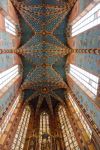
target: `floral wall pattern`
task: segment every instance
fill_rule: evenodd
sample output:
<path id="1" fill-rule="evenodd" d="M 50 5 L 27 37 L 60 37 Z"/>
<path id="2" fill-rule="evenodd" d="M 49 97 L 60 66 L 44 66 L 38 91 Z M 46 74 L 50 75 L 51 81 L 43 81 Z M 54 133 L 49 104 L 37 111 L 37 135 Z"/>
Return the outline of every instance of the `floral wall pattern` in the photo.
<path id="1" fill-rule="evenodd" d="M 82 33 L 77 35 L 78 36 L 71 37 L 68 39 L 68 43 L 70 47 L 75 48 L 99 48 L 100 46 L 100 25 L 99 25 L 95 27 Z M 87 54 L 73 53 L 68 56 L 67 64 L 73 64 L 99 77 L 100 73 L 100 57 L 94 54 Z M 77 84 L 68 77 L 67 79 L 72 90 L 76 96 L 79 100 L 82 105 L 86 108 L 87 112 L 92 118 L 98 127 L 100 128 L 100 108 L 98 104 L 97 105 L 96 100 L 91 100 L 89 96 L 83 91 L 82 90 Z M 92 0 L 85 1 L 79 0 L 78 0 L 72 12 L 72 14 L 69 18 L 69 23 L 71 23 L 83 10 L 90 4 Z M 74 10 L 76 9 L 77 11 Z"/>

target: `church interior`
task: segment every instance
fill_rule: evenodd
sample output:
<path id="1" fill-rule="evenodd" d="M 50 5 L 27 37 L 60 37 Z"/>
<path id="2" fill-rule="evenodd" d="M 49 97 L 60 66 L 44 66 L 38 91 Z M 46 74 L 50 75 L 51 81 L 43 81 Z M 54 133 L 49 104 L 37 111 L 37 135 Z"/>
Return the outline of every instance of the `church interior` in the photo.
<path id="1" fill-rule="evenodd" d="M 0 150 L 100 150 L 100 0 L 0 0 Z"/>

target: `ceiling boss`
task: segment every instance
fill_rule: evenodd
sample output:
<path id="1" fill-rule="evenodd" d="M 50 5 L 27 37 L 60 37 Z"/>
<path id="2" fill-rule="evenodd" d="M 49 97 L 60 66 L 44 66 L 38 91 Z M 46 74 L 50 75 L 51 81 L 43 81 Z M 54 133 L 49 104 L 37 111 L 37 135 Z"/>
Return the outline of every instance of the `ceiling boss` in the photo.
<path id="1" fill-rule="evenodd" d="M 32 67 L 31 71 L 27 72 L 27 75 L 24 80 L 22 84 L 21 88 L 24 92 L 24 90 L 34 89 L 33 94 L 26 99 L 26 102 L 30 102 L 35 100 L 34 98 L 38 98 L 36 100 L 38 101 L 36 111 L 37 113 L 39 109 L 42 105 L 42 103 L 45 99 L 51 112 L 53 115 L 53 111 L 52 100 L 55 100 L 60 102 L 64 104 L 63 100 L 62 99 L 55 91 L 55 90 L 68 88 L 67 87 L 67 85 L 62 76 L 58 73 L 54 67 L 54 66 L 59 59 L 62 58 L 67 55 L 66 49 L 66 45 L 64 45 L 62 41 L 54 34 L 57 29 L 59 33 L 59 27 L 63 21 L 66 17 L 66 16 L 69 12 L 72 6 L 69 2 L 60 2 L 55 5 L 50 4 L 46 4 L 46 1 L 41 1 L 41 3 L 37 4 L 36 4 L 32 1 L 28 2 L 28 6 L 27 4 L 27 0 L 25 1 L 19 2 L 16 0 L 12 0 L 12 2 L 17 10 L 18 10 L 21 16 L 22 16 L 26 23 L 32 31 L 33 35 L 27 42 L 18 49 L 19 53 L 22 52 L 23 54 L 24 59 L 28 60 L 32 65 Z"/>

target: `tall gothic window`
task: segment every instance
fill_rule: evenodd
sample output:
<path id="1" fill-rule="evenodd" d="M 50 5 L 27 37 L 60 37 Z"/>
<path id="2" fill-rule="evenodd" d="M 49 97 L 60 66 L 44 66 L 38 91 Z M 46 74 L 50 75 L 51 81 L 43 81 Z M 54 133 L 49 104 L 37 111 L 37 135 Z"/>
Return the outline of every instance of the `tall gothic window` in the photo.
<path id="1" fill-rule="evenodd" d="M 15 36 L 16 34 L 16 27 L 14 23 L 6 18 L 5 19 L 5 23 L 6 31 L 10 33 Z"/>
<path id="2" fill-rule="evenodd" d="M 78 145 L 77 141 L 72 128 L 69 120 L 67 116 L 67 114 L 65 108 L 62 106 L 60 106 L 58 110 L 59 121 L 60 121 L 62 132 L 65 145 L 66 149 L 69 150 L 80 150 L 79 146 Z"/>
<path id="3" fill-rule="evenodd" d="M 90 139 L 91 139 L 92 133 L 92 131 L 85 119 L 77 105 L 75 101 L 69 93 L 68 92 L 68 97 L 72 105 L 75 110 L 75 111 L 83 126 L 86 132 Z"/>
<path id="4" fill-rule="evenodd" d="M 39 136 L 39 150 L 46 149 L 50 149 L 50 138 L 49 133 L 50 135 L 49 121 L 49 117 L 47 113 L 45 112 L 43 112 L 40 116 L 40 123 Z"/>
<path id="5" fill-rule="evenodd" d="M 0 73 L 0 90 L 5 87 L 8 83 L 11 85 L 15 79 L 16 81 L 19 76 L 19 67 L 20 66 L 16 65 L 14 66 L 9 69 L 5 71 Z"/>
<path id="6" fill-rule="evenodd" d="M 22 116 L 17 129 L 14 139 L 12 145 L 11 150 L 23 150 L 25 142 L 25 140 L 27 132 L 29 121 L 31 113 L 31 111 L 29 107 L 27 105 L 24 109 L 23 114 L 22 112 Z"/>
<path id="7" fill-rule="evenodd" d="M 97 93 L 99 78 L 98 77 L 82 69 L 72 64 L 70 64 L 70 74 L 75 78 L 82 84 L 91 92 L 93 93 L 94 97 L 98 94 Z"/>
<path id="8" fill-rule="evenodd" d="M 81 17 L 77 22 L 72 25 L 72 36 L 75 36 L 83 32 L 96 26 L 100 24 L 100 3 L 96 4 L 98 5 L 94 5 L 94 7 L 89 11 L 88 12 L 86 11 L 87 12 L 83 17 L 81 14 Z"/>
<path id="9" fill-rule="evenodd" d="M 9 121 L 10 121 L 13 114 L 16 109 L 17 105 L 18 106 L 20 98 L 20 95 L 18 95 L 18 96 L 14 102 L 10 110 L 7 115 L 3 121 L 2 123 L 1 121 L 0 128 L 0 138 L 4 132 L 5 132 L 6 128 L 9 123 Z"/>

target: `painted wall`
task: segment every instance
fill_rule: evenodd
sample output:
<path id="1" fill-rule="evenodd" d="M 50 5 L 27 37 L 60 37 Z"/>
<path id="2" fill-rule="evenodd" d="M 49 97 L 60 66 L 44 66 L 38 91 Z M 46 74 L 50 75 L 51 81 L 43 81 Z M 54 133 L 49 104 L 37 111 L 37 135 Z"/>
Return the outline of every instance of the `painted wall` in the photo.
<path id="1" fill-rule="evenodd" d="M 15 49 L 19 46 L 20 42 L 20 37 L 19 35 L 15 36 L 14 36 L 9 33 L 5 31 L 5 22 L 4 18 L 6 17 L 12 20 L 15 24 L 19 26 L 19 22 L 16 12 L 11 3 L 9 0 L 1 0 L 0 3 L 0 9 L 1 7 L 0 12 L 0 49 Z M 9 106 L 9 105 L 14 98 L 14 97 L 16 94 L 19 88 L 21 81 L 21 79 L 20 79 L 8 89 L 7 92 L 2 94 L 2 91 L 0 91 L 0 119 L 2 116 Z M 21 65 L 21 61 L 19 56 L 15 54 L 0 54 L 0 73 L 12 67 L 17 64 Z"/>
<path id="2" fill-rule="evenodd" d="M 71 38 L 69 38 L 68 43 L 70 47 L 75 48 L 96 48 L 100 47 L 100 25 L 99 25 L 76 36 Z M 68 58 L 67 63 L 76 65 L 77 66 L 99 77 L 100 75 L 100 56 L 91 54 L 82 54 L 76 53 L 78 54 L 73 53 L 71 54 L 70 54 Z M 69 84 L 77 98 L 79 99 L 81 104 L 85 107 L 88 113 L 92 118 L 95 122 L 100 129 L 100 109 L 95 99 L 91 100 L 90 97 L 85 94 L 80 87 L 77 86 L 74 81 L 69 78 L 71 77 L 67 77 Z M 69 23 L 70 23 L 85 9 L 92 0 L 82 1 L 84 0 L 78 0 L 74 8 L 73 9 L 71 16 L 69 18 Z"/>
<path id="3" fill-rule="evenodd" d="M 11 103 L 17 95 L 16 95 L 20 85 L 21 79 L 18 79 L 20 80 L 16 80 L 18 81 L 14 83 L 7 91 L 4 95 L 0 97 L 0 119 L 4 114 L 5 112 L 6 114 L 6 111 L 9 107 Z"/>
<path id="4" fill-rule="evenodd" d="M 70 47 L 75 48 L 96 48 L 100 47 L 100 25 L 97 26 L 82 33 L 77 35 L 77 36 L 69 38 L 68 43 Z M 87 10 L 91 10 L 91 6 L 90 3 L 94 1 L 93 0 L 89 0 L 85 1 L 81 0 L 78 0 L 74 7 L 70 16 L 69 17 L 69 24 L 71 24 L 80 14 L 84 16 L 84 15 L 87 11 L 86 7 L 87 8 L 89 9 Z"/>
<path id="5" fill-rule="evenodd" d="M 16 32 L 17 30 L 17 35 L 15 36 L 5 31 L 6 30 L 5 27 L 5 18 L 9 18 L 17 27 L 17 28 L 20 28 L 19 21 L 15 10 L 13 6 L 10 1 L 11 0 L 2 0 L 4 1 L 0 1 L 0 9 L 1 7 L 0 12 L 0 49 L 15 49 L 19 46 L 20 42 L 20 37 L 19 30 L 17 29 Z"/>
<path id="6" fill-rule="evenodd" d="M 72 64 L 74 64 L 79 67 L 97 76 L 99 76 L 100 74 L 100 56 L 96 55 L 86 54 L 78 54 L 80 53 L 74 54 L 75 53 L 71 54 L 68 58 L 68 61 Z"/>
<path id="7" fill-rule="evenodd" d="M 0 72 L 2 72 L 12 67 L 17 64 L 21 64 L 21 61 L 18 55 L 16 54 L 0 54 Z"/>
<path id="8" fill-rule="evenodd" d="M 2 89 L 0 92 L 0 117 L 2 116 L 4 112 L 6 112 L 7 107 L 8 107 L 11 102 L 12 100 L 13 102 L 14 97 L 16 94 L 19 88 L 21 82 L 21 78 L 17 80 L 18 81 L 14 83 L 16 84 L 14 84 L 8 89 L 6 93 L 3 93 Z M 18 55 L 14 54 L 0 54 L 0 73 L 12 67 L 17 64 L 21 65 L 21 61 Z M 20 68 L 21 70 L 21 67 Z"/>
<path id="9" fill-rule="evenodd" d="M 4 1 L 0 1 L 0 7 L 4 9 L 6 12 L 8 9 L 8 0 L 2 0 Z"/>
<path id="10" fill-rule="evenodd" d="M 76 95 L 77 99 L 81 102 L 79 103 L 82 104 L 86 110 L 87 112 L 91 117 L 94 121 L 100 130 L 100 108 L 92 101 L 88 95 L 86 95 L 86 93 L 72 80 L 68 75 L 67 79 L 68 83 L 70 86 L 70 87 L 75 95 Z"/>

